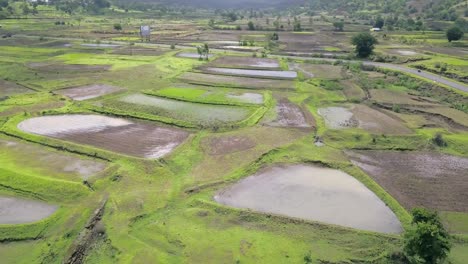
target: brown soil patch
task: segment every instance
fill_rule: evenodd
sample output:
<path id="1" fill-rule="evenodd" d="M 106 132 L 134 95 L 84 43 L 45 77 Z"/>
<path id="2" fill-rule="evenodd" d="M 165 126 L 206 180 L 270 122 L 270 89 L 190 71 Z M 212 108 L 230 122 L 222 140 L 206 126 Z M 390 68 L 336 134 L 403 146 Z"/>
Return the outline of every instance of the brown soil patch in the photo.
<path id="1" fill-rule="evenodd" d="M 123 55 L 128 55 L 133 56 L 131 55 L 144 56 L 159 56 L 163 54 L 169 50 L 160 49 L 156 49 L 140 47 L 124 47 L 119 49 L 112 51 L 112 54 Z"/>
<path id="2" fill-rule="evenodd" d="M 410 209 L 416 207 L 426 207 L 438 210 L 449 211 L 468 212 L 468 158 L 453 156 L 442 154 L 426 152 L 405 152 L 383 151 L 351 151 L 346 153 L 354 164 L 358 166 L 368 174 L 379 184 L 402 204 L 405 208 Z"/>
<path id="3" fill-rule="evenodd" d="M 35 92 L 27 88 L 12 82 L 7 81 L 3 80 L 0 79 L 0 98 L 4 97 L 5 96 L 9 96 L 17 94 L 26 93 L 30 93 Z"/>
<path id="4" fill-rule="evenodd" d="M 355 105 L 351 111 L 354 115 L 354 116 L 358 121 L 358 127 L 375 134 L 392 134 L 396 135 L 405 134 L 410 134 L 413 132 L 405 126 L 398 120 L 389 116 L 388 115 L 364 105 Z"/>
<path id="5" fill-rule="evenodd" d="M 247 137 L 237 136 L 230 136 L 226 137 L 219 137 L 210 139 L 209 147 L 207 151 L 210 155 L 223 155 L 241 151 L 249 149 L 255 147 L 255 142 L 251 139 Z"/>
<path id="6" fill-rule="evenodd" d="M 65 89 L 62 89 L 54 92 L 72 98 L 73 100 L 80 101 L 86 100 L 99 97 L 105 95 L 121 91 L 124 89 L 108 85 L 96 84 L 94 85 L 84 86 Z"/>
<path id="7" fill-rule="evenodd" d="M 273 121 L 267 124 L 271 126 L 285 127 L 306 128 L 310 128 L 315 125 L 315 121 L 310 113 L 306 113 L 298 106 L 292 103 L 288 100 L 283 98 L 277 104 L 276 108 L 277 114 L 277 118 Z"/>
<path id="8" fill-rule="evenodd" d="M 365 93 L 357 84 L 350 80 L 344 80 L 339 83 L 344 87 L 343 92 L 347 99 L 350 100 L 362 100 L 366 98 L 366 94 Z"/>
<path id="9" fill-rule="evenodd" d="M 241 130 L 208 137 L 202 140 L 201 145 L 204 152 L 203 159 L 193 170 L 191 174 L 195 182 L 210 182 L 218 180 L 229 173 L 235 170 L 247 165 L 256 160 L 263 154 L 272 149 L 280 147 L 291 143 L 298 139 L 307 135 L 308 133 L 300 129 L 290 129 L 274 127 L 258 126 Z M 233 138 L 248 138 L 250 141 L 255 142 L 256 146 L 248 148 L 248 143 L 242 142 L 241 147 L 236 147 L 238 151 L 225 151 L 227 154 L 211 155 L 211 144 L 213 141 L 218 142 L 226 142 Z"/>

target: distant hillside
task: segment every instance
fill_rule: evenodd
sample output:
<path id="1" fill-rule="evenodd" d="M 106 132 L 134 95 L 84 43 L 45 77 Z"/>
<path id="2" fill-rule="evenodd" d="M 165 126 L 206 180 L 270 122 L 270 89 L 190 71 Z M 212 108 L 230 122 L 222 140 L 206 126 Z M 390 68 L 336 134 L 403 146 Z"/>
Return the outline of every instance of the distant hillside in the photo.
<path id="1" fill-rule="evenodd" d="M 155 0 L 138 0 L 138 1 L 150 3 L 157 3 L 173 5 L 183 5 L 195 7 L 210 8 L 274 8 L 301 5 L 306 1 L 302 0 Z"/>

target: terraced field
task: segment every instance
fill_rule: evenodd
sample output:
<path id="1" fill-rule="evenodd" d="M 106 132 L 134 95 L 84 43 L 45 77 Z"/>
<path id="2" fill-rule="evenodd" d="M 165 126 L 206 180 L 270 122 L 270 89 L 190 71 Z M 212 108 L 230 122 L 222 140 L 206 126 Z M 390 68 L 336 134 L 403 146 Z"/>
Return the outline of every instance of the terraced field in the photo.
<path id="1" fill-rule="evenodd" d="M 97 15 L 78 14 L 66 15 L 52 6 L 38 5 L 39 14 L 3 19 L 0 31 L 0 64 L 0 263 L 392 263 L 401 255 L 406 232 L 412 228 L 410 211 L 418 206 L 437 211 L 450 234 L 453 247 L 447 259 L 451 263 L 465 263 L 467 248 L 468 94 L 431 80 L 414 68 L 417 63 L 435 70 L 434 62 L 447 62 L 447 72 L 461 76 L 464 60 L 441 56 L 443 49 L 459 54 L 467 40 L 441 45 L 441 32 L 414 35 L 429 40 L 415 45 L 401 43 L 400 29 L 381 37 L 372 61 L 357 60 L 349 43 L 354 32 L 368 31 L 368 22 L 323 12 L 319 15 L 279 16 L 267 12 L 238 15 L 236 21 L 228 21 L 229 14 L 216 14 L 200 9 L 169 9 L 156 12 L 128 10 L 113 2 L 112 8 Z M 153 35 L 149 41 L 141 41 L 137 30 L 143 23 L 151 26 Z M 211 48 L 206 60 L 201 58 L 195 47 L 204 47 L 205 42 Z M 332 24 L 342 18 L 346 21 L 344 31 L 338 31 Z M 253 19 L 255 32 L 245 26 Z M 15 3 L 18 11 L 23 3 Z"/>

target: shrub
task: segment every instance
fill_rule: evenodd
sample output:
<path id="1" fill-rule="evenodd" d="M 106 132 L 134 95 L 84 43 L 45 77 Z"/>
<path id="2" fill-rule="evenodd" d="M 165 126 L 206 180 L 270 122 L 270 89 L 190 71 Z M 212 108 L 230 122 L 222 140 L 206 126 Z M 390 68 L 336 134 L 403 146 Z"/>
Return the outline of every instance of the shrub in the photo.
<path id="1" fill-rule="evenodd" d="M 434 144 L 440 147 L 446 147 L 447 145 L 447 143 L 443 137 L 442 134 L 438 133 L 433 137 L 432 141 Z"/>
<path id="2" fill-rule="evenodd" d="M 451 246 L 448 233 L 443 226 L 437 213 L 423 208 L 415 208 L 412 212 L 413 218 L 412 227 L 407 230 L 404 235 L 404 244 L 403 251 L 405 256 L 410 263 L 429 263 L 433 264 L 440 263 L 448 256 Z"/>

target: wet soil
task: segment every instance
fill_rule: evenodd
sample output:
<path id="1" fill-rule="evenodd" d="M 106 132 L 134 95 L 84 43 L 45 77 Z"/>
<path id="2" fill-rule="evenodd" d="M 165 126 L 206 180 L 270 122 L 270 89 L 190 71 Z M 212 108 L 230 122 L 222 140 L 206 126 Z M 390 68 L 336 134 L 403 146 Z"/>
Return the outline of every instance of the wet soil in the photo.
<path id="1" fill-rule="evenodd" d="M 38 221 L 46 218 L 51 215 L 56 211 L 58 207 L 41 202 L 36 201 L 17 198 L 2 196 L 0 196 L 0 224 L 17 224 L 30 223 Z"/>
<path id="2" fill-rule="evenodd" d="M 54 138 L 66 140 L 76 143 L 84 144 L 127 155 L 146 158 L 159 158 L 168 154 L 188 137 L 188 133 L 179 129 L 156 126 L 150 123 L 96 115 L 61 115 L 59 116 L 47 116 L 28 119 L 19 124 L 18 128 L 26 132 L 47 136 Z"/>

